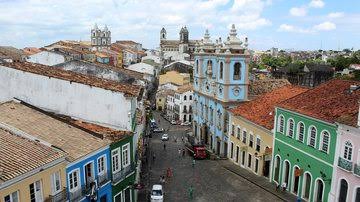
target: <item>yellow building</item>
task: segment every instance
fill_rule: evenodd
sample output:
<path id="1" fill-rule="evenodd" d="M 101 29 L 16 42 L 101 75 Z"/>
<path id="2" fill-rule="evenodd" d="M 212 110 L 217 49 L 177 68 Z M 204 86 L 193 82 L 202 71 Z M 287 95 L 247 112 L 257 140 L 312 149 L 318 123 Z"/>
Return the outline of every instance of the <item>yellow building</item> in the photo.
<path id="1" fill-rule="evenodd" d="M 289 85 L 287 85 L 282 87 L 262 95 L 261 95 L 253 100 L 241 104 L 230 111 L 229 132 L 229 149 L 228 156 L 231 161 L 242 167 L 252 171 L 258 175 L 269 177 L 272 153 L 273 138 L 274 112 L 274 105 L 299 94 L 306 91 L 308 89 Z"/>
<path id="2" fill-rule="evenodd" d="M 179 86 L 186 85 L 190 83 L 190 74 L 186 73 L 180 73 L 176 71 L 169 71 L 159 76 L 159 86 L 160 86 L 167 83 L 171 83 L 175 84 Z"/>
<path id="3" fill-rule="evenodd" d="M 36 201 L 65 201 L 66 193 L 64 187 L 66 187 L 65 157 L 64 153 L 52 147 L 47 143 L 32 139 L 28 135 L 18 131 L 14 132 L 0 128 L 0 202 L 28 202 L 33 201 L 30 199 L 36 199 Z"/>
<path id="4" fill-rule="evenodd" d="M 156 98 L 156 109 L 160 111 L 161 111 L 165 110 L 167 95 L 171 95 L 170 94 L 174 95 L 175 91 L 170 89 L 163 89 L 165 90 L 161 90 L 157 91 Z"/>

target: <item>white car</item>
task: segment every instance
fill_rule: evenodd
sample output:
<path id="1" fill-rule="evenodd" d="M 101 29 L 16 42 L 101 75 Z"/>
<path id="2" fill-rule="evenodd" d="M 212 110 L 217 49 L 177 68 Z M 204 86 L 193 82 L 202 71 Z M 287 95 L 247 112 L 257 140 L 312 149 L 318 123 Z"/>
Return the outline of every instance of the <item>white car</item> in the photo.
<path id="1" fill-rule="evenodd" d="M 171 120 L 171 124 L 175 125 L 176 124 L 178 123 L 174 120 Z"/>
<path id="2" fill-rule="evenodd" d="M 163 202 L 164 195 L 162 187 L 162 185 L 156 184 L 154 185 L 153 185 L 151 193 L 151 202 Z"/>
<path id="3" fill-rule="evenodd" d="M 156 128 L 152 131 L 157 132 L 163 132 L 165 130 L 162 128 Z"/>
<path id="4" fill-rule="evenodd" d="M 166 141 L 170 139 L 169 138 L 168 134 L 163 134 L 161 138 L 162 141 Z"/>

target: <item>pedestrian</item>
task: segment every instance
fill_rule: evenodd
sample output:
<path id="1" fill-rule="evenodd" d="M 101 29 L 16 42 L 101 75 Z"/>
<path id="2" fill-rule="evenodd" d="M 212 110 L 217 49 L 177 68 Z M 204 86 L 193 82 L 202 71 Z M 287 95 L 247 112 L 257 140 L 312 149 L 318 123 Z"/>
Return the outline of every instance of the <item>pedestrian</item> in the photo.
<path id="1" fill-rule="evenodd" d="M 276 185 L 276 190 L 274 191 L 278 191 L 280 188 L 280 184 L 276 182 L 275 181 Z"/>
<path id="2" fill-rule="evenodd" d="M 184 158 L 185 154 L 185 149 L 182 149 L 182 155 Z"/>
<path id="3" fill-rule="evenodd" d="M 195 165 L 195 159 L 193 159 L 192 164 L 193 169 Z"/>
<path id="4" fill-rule="evenodd" d="M 170 167 L 168 167 L 167 170 L 167 177 L 169 180 L 172 176 L 172 171 Z"/>
<path id="5" fill-rule="evenodd" d="M 166 176 L 162 175 L 162 182 L 164 185 L 165 181 L 165 177 Z"/>
<path id="6" fill-rule="evenodd" d="M 166 150 L 166 146 L 164 142 L 163 146 L 164 150 Z"/>
<path id="7" fill-rule="evenodd" d="M 188 190 L 189 194 L 189 199 L 192 200 L 193 198 L 193 194 L 194 190 L 192 186 L 191 184 Z"/>
<path id="8" fill-rule="evenodd" d="M 184 142 L 184 137 L 182 135 L 182 142 Z"/>
<path id="9" fill-rule="evenodd" d="M 285 182 L 283 182 L 281 186 L 283 192 L 284 191 L 285 191 L 287 187 L 287 183 Z"/>
<path id="10" fill-rule="evenodd" d="M 181 157 L 181 149 L 179 147 L 178 152 L 179 157 Z"/>
<path id="11" fill-rule="evenodd" d="M 155 153 L 153 153 L 153 161 L 154 163 L 156 156 L 155 158 Z"/>

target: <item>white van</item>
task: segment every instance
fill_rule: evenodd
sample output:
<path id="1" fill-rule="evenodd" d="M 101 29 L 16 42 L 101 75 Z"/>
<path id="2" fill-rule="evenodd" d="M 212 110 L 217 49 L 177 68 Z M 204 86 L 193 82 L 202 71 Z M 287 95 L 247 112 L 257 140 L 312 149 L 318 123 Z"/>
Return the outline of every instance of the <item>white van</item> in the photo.
<path id="1" fill-rule="evenodd" d="M 164 198 L 163 194 L 164 194 L 163 192 L 162 185 L 156 184 L 154 185 L 153 185 L 151 193 L 151 202 L 163 202 L 163 196 Z"/>

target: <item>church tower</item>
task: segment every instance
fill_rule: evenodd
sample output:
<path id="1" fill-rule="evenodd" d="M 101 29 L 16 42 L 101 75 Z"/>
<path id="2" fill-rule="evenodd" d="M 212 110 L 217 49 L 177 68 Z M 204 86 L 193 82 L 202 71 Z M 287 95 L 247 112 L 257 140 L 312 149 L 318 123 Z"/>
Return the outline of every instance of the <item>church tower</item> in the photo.
<path id="1" fill-rule="evenodd" d="M 160 32 L 160 41 L 165 40 L 166 40 L 166 31 L 164 27 L 163 27 Z"/>

